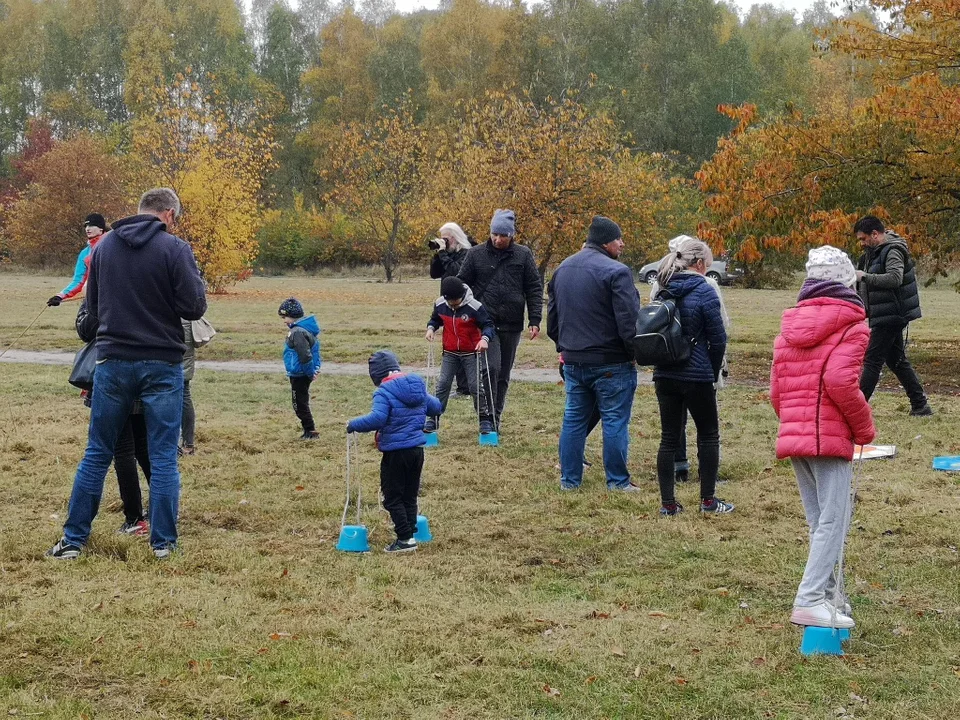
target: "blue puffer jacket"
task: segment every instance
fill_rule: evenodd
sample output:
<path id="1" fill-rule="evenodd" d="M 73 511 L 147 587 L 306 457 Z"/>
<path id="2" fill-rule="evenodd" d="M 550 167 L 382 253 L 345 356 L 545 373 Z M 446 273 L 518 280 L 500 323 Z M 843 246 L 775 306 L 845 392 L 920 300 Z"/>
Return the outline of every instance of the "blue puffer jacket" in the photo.
<path id="1" fill-rule="evenodd" d="M 321 331 L 315 317 L 311 315 L 301 319 L 291 325 L 284 345 L 283 360 L 287 375 L 291 377 L 313 377 L 321 366 L 319 335 Z"/>
<path id="2" fill-rule="evenodd" d="M 655 366 L 653 379 L 672 379 L 690 382 L 716 382 L 719 376 L 727 341 L 726 333 L 724 329 L 718 294 L 707 282 L 705 277 L 691 271 L 675 274 L 666 288 L 677 304 L 684 335 L 695 338 L 690 358 L 683 365 Z"/>
<path id="3" fill-rule="evenodd" d="M 396 374 L 387 377 L 373 394 L 372 411 L 368 414 L 351 420 L 347 427 L 347 432 L 361 432 L 380 431 L 379 448 L 383 452 L 424 446 L 425 442 L 423 428 L 427 415 L 436 416 L 442 413 L 440 401 L 428 393 L 423 379 L 416 375 Z"/>

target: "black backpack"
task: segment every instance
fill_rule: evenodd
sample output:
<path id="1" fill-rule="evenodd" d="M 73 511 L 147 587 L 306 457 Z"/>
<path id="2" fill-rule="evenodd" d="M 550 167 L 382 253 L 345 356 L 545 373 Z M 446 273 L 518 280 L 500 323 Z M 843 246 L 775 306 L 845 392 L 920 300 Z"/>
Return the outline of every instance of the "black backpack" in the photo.
<path id="1" fill-rule="evenodd" d="M 693 340 L 684 334 L 675 300 L 667 290 L 661 290 L 656 299 L 640 309 L 631 349 L 638 365 L 651 365 L 660 366 L 681 364 L 688 360 L 692 351 Z"/>

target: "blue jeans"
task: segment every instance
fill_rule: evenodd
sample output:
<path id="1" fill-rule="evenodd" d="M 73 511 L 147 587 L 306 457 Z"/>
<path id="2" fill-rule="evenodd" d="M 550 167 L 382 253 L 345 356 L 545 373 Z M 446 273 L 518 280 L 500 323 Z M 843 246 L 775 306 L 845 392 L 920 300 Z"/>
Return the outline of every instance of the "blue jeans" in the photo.
<path id="1" fill-rule="evenodd" d="M 559 445 L 561 472 L 561 488 L 574 489 L 581 485 L 583 472 L 584 449 L 588 424 L 595 407 L 600 411 L 603 441 L 603 460 L 609 489 L 620 489 L 630 484 L 630 475 L 627 466 L 629 442 L 629 426 L 634 396 L 637 385 L 637 370 L 633 362 L 604 365 L 565 364 L 566 403 Z"/>
<path id="2" fill-rule="evenodd" d="M 151 475 L 149 498 L 150 544 L 155 549 L 176 544 L 180 478 L 177 463 L 177 452 L 182 412 L 183 378 L 181 365 L 158 361 L 128 361 L 107 359 L 96 365 L 87 447 L 76 473 L 63 535 L 70 544 L 85 545 L 90 534 L 92 522 L 98 511 L 106 475 L 113 458 L 116 442 L 136 399 L 141 398 L 146 426 Z"/>

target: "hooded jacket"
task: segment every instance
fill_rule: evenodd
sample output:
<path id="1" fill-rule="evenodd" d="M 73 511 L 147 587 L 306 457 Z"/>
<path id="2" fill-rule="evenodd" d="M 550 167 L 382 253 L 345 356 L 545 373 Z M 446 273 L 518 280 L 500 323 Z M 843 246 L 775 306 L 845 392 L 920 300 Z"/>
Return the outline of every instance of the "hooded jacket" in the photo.
<path id="1" fill-rule="evenodd" d="M 283 352 L 283 359 L 286 372 L 289 377 L 313 377 L 321 366 L 319 335 L 321 331 L 315 316 L 311 315 L 300 319 L 290 325 Z"/>
<path id="2" fill-rule="evenodd" d="M 531 249 L 513 242 L 505 249 L 499 250 L 489 240 L 468 250 L 458 275 L 473 291 L 476 298 L 484 304 L 498 332 L 523 332 L 524 305 L 526 304 L 529 326 L 540 326 L 542 317 L 543 285 Z"/>
<path id="3" fill-rule="evenodd" d="M 654 367 L 653 380 L 666 379 L 701 383 L 718 381 L 727 342 L 719 296 L 709 284 L 704 276 L 694 272 L 681 272 L 673 275 L 665 291 L 675 300 L 684 334 L 694 340 L 689 359 L 683 364 Z"/>
<path id="4" fill-rule="evenodd" d="M 423 379 L 417 375 L 400 374 L 388 375 L 373 394 L 372 410 L 369 414 L 352 419 L 347 426 L 347 432 L 362 432 L 379 431 L 379 449 L 384 452 L 420 447 L 426 443 L 423 428 L 427 415 L 438 416 L 442 411 L 440 401 L 428 393 Z"/>
<path id="5" fill-rule="evenodd" d="M 89 239 L 87 244 L 79 253 L 77 259 L 72 280 L 58 295 L 64 300 L 71 299 L 80 293 L 84 288 L 88 279 L 89 271 L 90 258 L 92 251 L 99 242 L 105 236 L 102 234 L 94 238 Z"/>
<path id="6" fill-rule="evenodd" d="M 875 431 L 870 407 L 859 388 L 859 378 L 869 337 L 864 310 L 852 302 L 834 297 L 812 297 L 783 312 L 781 332 L 775 340 L 770 389 L 771 403 L 780 420 L 776 449 L 777 458 L 827 456 L 852 460 L 855 442 L 863 445 L 873 440 Z"/>
<path id="7" fill-rule="evenodd" d="M 631 362 L 633 358 L 628 346 L 636 332 L 636 325 L 640 307 L 639 297 L 630 269 L 598 246 L 589 245 L 577 253 L 565 259 L 554 273 L 548 287 L 548 305 L 547 334 L 555 343 L 565 362 L 599 365 Z"/>
<path id="8" fill-rule="evenodd" d="M 188 244 L 166 231 L 166 225 L 154 215 L 142 214 L 122 219 L 113 224 L 113 229 L 101 239 L 92 253 L 86 294 L 88 312 L 98 320 L 97 342 L 98 356 L 102 359 L 138 360 L 156 360 L 177 364 L 181 363 L 185 348 L 181 319 L 194 320 L 202 318 L 207 306 L 204 287 L 192 250 Z"/>
<path id="9" fill-rule="evenodd" d="M 481 337 L 485 337 L 490 341 L 495 335 L 494 325 L 483 305 L 475 299 L 471 290 L 467 287 L 463 300 L 457 308 L 453 309 L 442 296 L 437 299 L 428 326 L 436 331 L 442 327 L 443 348 L 444 352 L 463 354 L 473 354 Z"/>

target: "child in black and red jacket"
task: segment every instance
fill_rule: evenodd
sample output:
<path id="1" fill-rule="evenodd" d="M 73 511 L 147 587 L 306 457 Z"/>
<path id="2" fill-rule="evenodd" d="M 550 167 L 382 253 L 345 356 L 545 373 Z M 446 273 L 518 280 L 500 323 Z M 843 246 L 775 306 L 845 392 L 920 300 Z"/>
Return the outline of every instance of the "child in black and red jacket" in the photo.
<path id="1" fill-rule="evenodd" d="M 495 432 L 492 409 L 488 388 L 482 388 L 477 369 L 477 354 L 485 351 L 495 335 L 495 326 L 484 306 L 473 297 L 471 290 L 457 277 L 451 276 L 443 279 L 441 285 L 441 296 L 436 301 L 432 315 L 427 325 L 426 339 L 432 342 L 436 331 L 443 329 L 443 357 L 436 391 L 436 395 L 445 411 L 452 383 L 461 367 L 466 373 L 468 388 L 478 410 L 481 433 Z M 439 417 L 428 417 L 423 432 L 432 432 L 436 430 Z"/>

